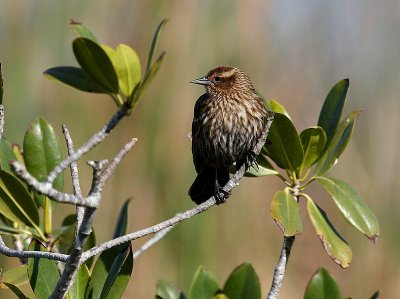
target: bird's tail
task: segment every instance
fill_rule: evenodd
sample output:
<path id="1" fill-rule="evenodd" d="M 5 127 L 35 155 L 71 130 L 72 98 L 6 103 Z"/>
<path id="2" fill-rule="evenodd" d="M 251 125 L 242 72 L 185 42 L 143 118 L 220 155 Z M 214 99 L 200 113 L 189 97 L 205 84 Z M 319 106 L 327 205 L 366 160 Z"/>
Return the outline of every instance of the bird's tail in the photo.
<path id="1" fill-rule="evenodd" d="M 215 194 L 215 176 L 216 174 L 215 169 L 209 168 L 208 169 L 201 171 L 197 176 L 195 180 L 189 190 L 189 195 L 196 204 L 200 204 L 204 202 Z M 225 169 L 218 169 L 217 173 L 218 177 L 218 182 L 219 186 L 223 187 L 230 179 L 229 175 L 229 171 Z"/>

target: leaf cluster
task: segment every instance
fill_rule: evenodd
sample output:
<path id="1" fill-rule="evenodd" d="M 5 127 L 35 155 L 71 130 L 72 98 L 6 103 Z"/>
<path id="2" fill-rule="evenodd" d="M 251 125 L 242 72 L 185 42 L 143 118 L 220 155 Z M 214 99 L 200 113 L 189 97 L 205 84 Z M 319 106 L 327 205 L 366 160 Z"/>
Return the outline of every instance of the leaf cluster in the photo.
<path id="1" fill-rule="evenodd" d="M 21 244 L 20 250 L 42 251 L 69 254 L 76 237 L 76 215 L 68 215 L 62 222 L 60 227 L 53 228 L 52 218 L 56 205 L 48 198 L 29 189 L 27 185 L 12 173 L 9 162 L 17 159 L 38 181 L 44 181 L 50 173 L 63 159 L 61 145 L 53 127 L 45 118 L 38 117 L 29 126 L 25 134 L 22 147 L 10 144 L 6 139 L 0 137 L 0 234 L 7 237 L 13 243 Z M 158 40 L 167 20 L 163 20 L 157 27 L 151 44 L 146 66 L 143 76 L 139 57 L 131 47 L 121 44 L 114 49 L 106 45 L 99 44 L 97 39 L 89 29 L 79 23 L 71 22 L 71 27 L 78 36 L 72 43 L 73 52 L 80 67 L 70 66 L 61 66 L 50 68 L 44 72 L 45 76 L 58 81 L 81 91 L 106 94 L 112 98 L 118 107 L 124 107 L 126 111 L 131 112 L 158 71 L 165 56 L 164 52 L 156 57 Z M 125 290 L 133 268 L 133 253 L 130 241 L 103 252 L 97 259 L 88 259 L 79 269 L 74 283 L 67 296 L 71 299 L 80 298 L 90 299 L 99 298 L 120 298 Z M 37 258 L 22 261 L 22 265 L 1 273 L 0 288 L 9 288 L 19 298 L 28 298 L 19 287 L 24 284 L 29 283 L 36 298 L 49 298 L 56 286 L 63 266 L 52 260 Z M 127 200 L 121 210 L 113 238 L 126 234 L 128 218 L 127 210 L 130 200 Z M 64 185 L 64 175 L 62 172 L 53 183 L 53 188 L 62 192 Z M 95 234 L 93 229 L 83 249 L 84 251 L 96 245 Z M 0 72 L 0 104 L 3 98 L 3 89 L 2 72 Z"/>
<path id="2" fill-rule="evenodd" d="M 333 260 L 343 268 L 348 267 L 352 257 L 352 250 L 330 221 L 327 214 L 311 197 L 307 192 L 307 187 L 314 182 L 319 183 L 331 197 L 336 207 L 349 224 L 373 242 L 378 238 L 380 231 L 377 219 L 366 203 L 351 185 L 340 179 L 325 175 L 338 161 L 346 147 L 352 135 L 360 110 L 353 111 L 342 119 L 342 114 L 349 85 L 349 80 L 345 79 L 340 81 L 330 90 L 321 109 L 317 125 L 303 130 L 299 134 L 286 109 L 279 103 L 273 100 L 265 101 L 266 107 L 276 113 L 268 136 L 268 140 L 257 160 L 259 166 L 246 174 L 253 177 L 257 176 L 274 175 L 281 179 L 286 185 L 285 189 L 277 192 L 274 196 L 271 203 L 271 215 L 285 236 L 292 236 L 302 233 L 302 223 L 300 215 L 299 200 L 301 196 L 305 198 L 309 218 L 326 251 Z"/>

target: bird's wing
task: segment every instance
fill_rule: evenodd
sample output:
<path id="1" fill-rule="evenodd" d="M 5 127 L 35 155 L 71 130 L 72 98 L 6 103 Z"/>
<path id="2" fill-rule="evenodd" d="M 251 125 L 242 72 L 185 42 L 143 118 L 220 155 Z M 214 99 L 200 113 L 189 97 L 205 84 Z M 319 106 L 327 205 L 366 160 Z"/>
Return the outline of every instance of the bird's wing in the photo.
<path id="1" fill-rule="evenodd" d="M 204 162 L 203 161 L 203 152 L 202 147 L 203 142 L 201 140 L 201 136 L 203 128 L 203 121 L 204 115 L 202 107 L 208 99 L 210 97 L 205 93 L 199 97 L 195 104 L 194 111 L 194 115 L 192 125 L 192 152 L 194 165 L 197 172 L 199 174 L 202 170 Z"/>

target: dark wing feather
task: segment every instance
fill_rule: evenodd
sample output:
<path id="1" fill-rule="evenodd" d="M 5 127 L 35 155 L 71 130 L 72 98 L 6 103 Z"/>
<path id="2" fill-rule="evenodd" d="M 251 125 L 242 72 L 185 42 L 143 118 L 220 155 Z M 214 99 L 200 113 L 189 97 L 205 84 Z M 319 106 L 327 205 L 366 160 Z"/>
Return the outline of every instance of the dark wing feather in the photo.
<path id="1" fill-rule="evenodd" d="M 197 173 L 199 173 L 203 170 L 204 162 L 202 156 L 202 150 L 201 148 L 203 143 L 200 139 L 202 134 L 203 126 L 202 122 L 204 117 L 204 109 L 202 108 L 205 103 L 210 97 L 205 93 L 199 97 L 195 104 L 194 109 L 194 115 L 192 125 L 192 148 L 193 162 Z"/>

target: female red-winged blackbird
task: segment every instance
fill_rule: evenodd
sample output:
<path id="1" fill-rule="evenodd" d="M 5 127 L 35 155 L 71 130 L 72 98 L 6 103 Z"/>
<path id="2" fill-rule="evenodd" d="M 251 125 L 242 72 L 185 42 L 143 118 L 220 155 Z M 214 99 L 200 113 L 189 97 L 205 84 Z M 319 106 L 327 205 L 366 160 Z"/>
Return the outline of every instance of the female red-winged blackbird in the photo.
<path id="1" fill-rule="evenodd" d="M 223 203 L 228 195 L 222 188 L 229 180 L 229 168 L 235 161 L 237 169 L 244 163 L 251 165 L 255 160 L 255 155 L 252 151 L 261 135 L 264 125 L 264 120 L 268 113 L 261 98 L 257 94 L 248 76 L 238 69 L 230 66 L 219 66 L 211 71 L 204 77 L 191 81 L 191 83 L 205 85 L 206 91 L 197 101 L 194 108 L 194 118 L 192 124 L 192 147 L 193 161 L 198 175 L 189 190 L 190 197 L 198 205 L 214 195 L 217 204 Z"/>

